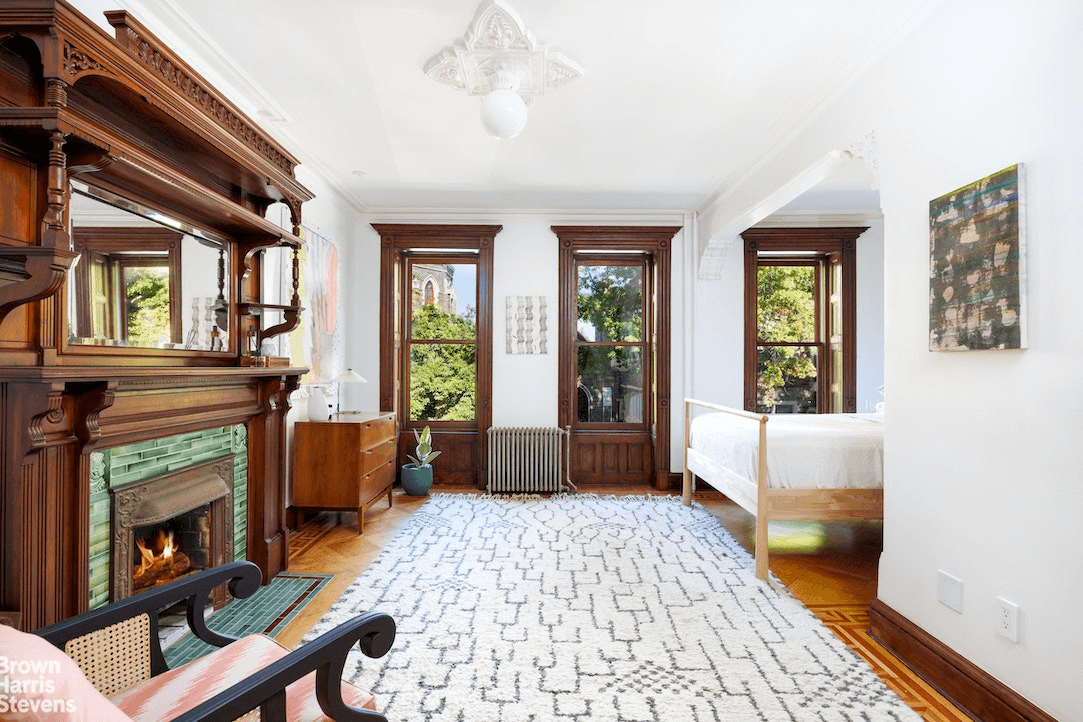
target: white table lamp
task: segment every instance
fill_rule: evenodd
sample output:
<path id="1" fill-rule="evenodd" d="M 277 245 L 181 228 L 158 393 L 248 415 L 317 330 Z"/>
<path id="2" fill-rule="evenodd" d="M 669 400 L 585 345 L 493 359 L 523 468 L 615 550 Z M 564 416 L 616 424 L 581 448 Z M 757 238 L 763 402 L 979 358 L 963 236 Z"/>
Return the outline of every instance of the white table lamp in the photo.
<path id="1" fill-rule="evenodd" d="M 352 368 L 349 368 L 333 380 L 338 383 L 337 392 L 336 412 L 341 414 L 341 391 L 343 383 L 367 383 L 367 380 L 352 370 Z"/>

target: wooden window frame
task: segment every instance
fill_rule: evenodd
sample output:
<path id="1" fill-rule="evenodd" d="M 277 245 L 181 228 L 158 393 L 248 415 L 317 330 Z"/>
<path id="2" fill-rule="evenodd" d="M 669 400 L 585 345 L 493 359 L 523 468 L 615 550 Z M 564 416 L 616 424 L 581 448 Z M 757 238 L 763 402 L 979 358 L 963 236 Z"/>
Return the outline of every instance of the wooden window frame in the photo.
<path id="1" fill-rule="evenodd" d="M 645 361 L 645 379 L 652 387 L 653 402 L 650 410 L 644 409 L 644 419 L 650 418 L 653 423 L 643 425 L 653 437 L 653 451 L 650 461 L 650 482 L 657 490 L 668 490 L 671 485 L 669 466 L 670 441 L 671 389 L 670 352 L 671 348 L 670 321 L 671 256 L 673 237 L 682 230 L 682 226 L 551 226 L 559 241 L 559 275 L 560 291 L 558 301 L 559 325 L 558 362 L 558 422 L 561 427 L 572 426 L 582 432 L 605 431 L 595 424 L 577 425 L 577 386 L 573 381 L 577 367 L 576 341 L 578 280 L 576 271 L 578 259 L 588 256 L 603 260 L 606 254 L 648 254 L 652 256 L 655 282 L 653 286 L 656 314 L 651 341 L 658 361 L 649 373 Z"/>
<path id="2" fill-rule="evenodd" d="M 84 257 L 99 255 L 109 258 L 109 267 L 118 268 L 146 266 L 164 266 L 168 268 L 170 328 L 171 343 L 183 342 L 183 314 L 181 293 L 182 233 L 164 228 L 140 227 L 74 227 L 72 234 L 73 249 Z M 78 265 L 75 271 L 76 300 L 75 335 L 90 337 L 90 265 L 89 260 Z M 121 339 L 127 340 L 127 324 L 124 318 L 112 318 L 112 324 Z"/>
<path id="3" fill-rule="evenodd" d="M 380 411 L 395 411 L 400 432 L 431 425 L 434 436 L 434 446 L 445 452 L 435 470 L 435 480 L 440 483 L 468 483 L 484 489 L 487 473 L 487 430 L 492 424 L 493 272 L 493 250 L 495 237 L 503 228 L 499 225 L 405 224 L 371 224 L 381 238 L 380 298 Z M 408 255 L 412 253 L 428 255 L 445 254 L 449 258 L 471 254 L 477 259 L 477 396 L 474 422 L 433 421 L 429 422 L 411 422 L 407 416 L 409 390 L 405 382 L 406 340 L 403 300 L 410 292 L 409 279 L 405 278 Z M 399 433 L 399 457 L 413 448 L 413 433 Z"/>
<path id="4" fill-rule="evenodd" d="M 857 411 L 856 388 L 856 240 L 868 227 L 831 227 L 827 228 L 752 228 L 743 232 L 745 289 L 744 300 L 744 409 L 751 411 L 757 410 L 758 353 L 758 269 L 763 265 L 821 262 L 817 272 L 816 294 L 817 338 L 820 359 L 826 359 L 828 331 L 821 326 L 825 311 L 823 301 L 825 279 L 822 261 L 832 254 L 838 258 L 842 269 L 842 334 L 843 341 L 841 390 L 842 408 L 833 408 L 827 391 L 832 381 L 829 373 L 818 373 L 818 413 L 842 412 L 853 413 Z M 776 255 L 761 258 L 760 254 L 768 252 Z M 825 362 L 820 370 L 828 367 Z"/>

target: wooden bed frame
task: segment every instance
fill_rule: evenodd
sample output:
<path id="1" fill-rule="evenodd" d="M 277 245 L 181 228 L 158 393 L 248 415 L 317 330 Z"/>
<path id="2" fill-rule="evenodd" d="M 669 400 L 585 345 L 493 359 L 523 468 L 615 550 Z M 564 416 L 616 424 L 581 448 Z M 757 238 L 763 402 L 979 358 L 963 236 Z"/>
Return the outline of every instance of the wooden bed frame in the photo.
<path id="1" fill-rule="evenodd" d="M 757 480 L 746 479 L 729 470 L 722 478 L 704 479 L 710 485 L 756 517 L 755 544 L 756 577 L 767 579 L 769 562 L 768 545 L 768 522 L 772 520 L 862 520 L 883 518 L 883 489 L 826 488 L 822 489 L 775 489 L 767 487 L 767 426 L 770 416 L 685 398 L 685 407 L 683 474 L 683 504 L 690 507 L 694 488 L 694 476 L 687 465 L 693 407 L 697 406 L 746 418 L 759 423 L 759 436 Z"/>

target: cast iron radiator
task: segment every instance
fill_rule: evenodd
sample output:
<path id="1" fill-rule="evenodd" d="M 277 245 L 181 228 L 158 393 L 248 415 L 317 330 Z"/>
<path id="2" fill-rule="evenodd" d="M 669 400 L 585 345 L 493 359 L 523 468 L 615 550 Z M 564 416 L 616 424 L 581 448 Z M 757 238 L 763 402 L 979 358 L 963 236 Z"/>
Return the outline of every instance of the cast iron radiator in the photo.
<path id="1" fill-rule="evenodd" d="M 492 493 L 510 492 L 515 493 L 557 493 L 567 490 L 576 491 L 570 479 L 570 426 L 563 429 L 555 427 L 520 427 L 498 428 L 492 427 L 488 429 L 488 471 L 487 492 Z"/>

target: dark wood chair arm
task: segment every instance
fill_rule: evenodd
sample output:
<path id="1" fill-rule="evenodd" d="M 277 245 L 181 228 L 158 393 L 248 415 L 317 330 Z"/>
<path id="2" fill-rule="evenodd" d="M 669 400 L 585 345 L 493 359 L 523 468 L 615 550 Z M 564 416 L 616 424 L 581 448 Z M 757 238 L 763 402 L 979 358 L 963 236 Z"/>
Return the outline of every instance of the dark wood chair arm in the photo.
<path id="1" fill-rule="evenodd" d="M 157 611 L 186 600 L 186 614 L 189 625 L 196 637 L 219 648 L 235 641 L 236 637 L 221 634 L 209 629 L 205 622 L 205 609 L 212 589 L 227 581 L 231 596 L 242 599 L 249 597 L 257 591 L 262 581 L 262 574 L 257 565 L 247 561 L 238 561 L 215 567 L 51 625 L 39 629 L 34 632 L 62 650 L 70 640 L 142 614 L 149 615 L 151 623 L 151 647 L 152 673 L 156 675 L 167 669 L 157 635 Z"/>
<path id="2" fill-rule="evenodd" d="M 382 714 L 347 706 L 341 696 L 341 679 L 347 655 L 356 644 L 367 657 L 379 658 L 389 651 L 395 636 L 395 622 L 389 615 L 378 612 L 368 612 L 338 626 L 273 663 L 255 672 L 243 681 L 222 692 L 177 718 L 173 722 L 198 722 L 236 719 L 256 707 L 261 707 L 261 719 L 267 722 L 285 721 L 285 687 L 315 670 L 317 698 L 324 714 L 338 722 L 388 722 Z"/>

